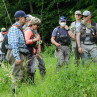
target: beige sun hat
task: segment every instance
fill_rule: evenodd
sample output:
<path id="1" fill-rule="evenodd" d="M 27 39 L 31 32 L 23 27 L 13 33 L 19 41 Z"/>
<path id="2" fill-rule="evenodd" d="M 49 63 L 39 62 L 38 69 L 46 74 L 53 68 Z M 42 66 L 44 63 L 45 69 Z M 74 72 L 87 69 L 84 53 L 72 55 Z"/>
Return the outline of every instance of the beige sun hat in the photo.
<path id="1" fill-rule="evenodd" d="M 75 15 L 78 14 L 82 15 L 81 14 L 81 12 L 82 11 L 79 10 L 75 11 Z"/>
<path id="2" fill-rule="evenodd" d="M 38 18 L 36 17 L 32 19 L 31 19 L 28 26 L 32 26 L 34 24 L 40 24 L 41 22 L 42 21 Z"/>

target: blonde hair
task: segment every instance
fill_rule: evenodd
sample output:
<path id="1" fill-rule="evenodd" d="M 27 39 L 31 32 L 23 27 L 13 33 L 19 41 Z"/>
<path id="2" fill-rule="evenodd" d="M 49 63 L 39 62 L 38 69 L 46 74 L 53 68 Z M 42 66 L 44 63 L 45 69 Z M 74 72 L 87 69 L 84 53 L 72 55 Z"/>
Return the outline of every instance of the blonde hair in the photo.
<path id="1" fill-rule="evenodd" d="M 35 17 L 29 14 L 27 16 L 29 17 L 25 18 L 29 21 L 32 19 L 36 18 Z"/>
<path id="2" fill-rule="evenodd" d="M 35 24 L 40 24 L 41 22 L 42 21 L 38 18 L 36 17 L 32 19 L 31 19 L 28 25 L 29 26 L 31 26 Z"/>

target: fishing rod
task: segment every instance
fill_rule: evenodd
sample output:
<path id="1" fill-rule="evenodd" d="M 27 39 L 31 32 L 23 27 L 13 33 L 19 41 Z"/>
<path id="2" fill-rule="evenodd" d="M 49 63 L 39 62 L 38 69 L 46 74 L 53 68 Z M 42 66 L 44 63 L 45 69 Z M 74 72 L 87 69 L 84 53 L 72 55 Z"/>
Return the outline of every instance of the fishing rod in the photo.
<path id="1" fill-rule="evenodd" d="M 10 22 L 12 26 L 12 22 L 7 9 L 6 5 L 4 0 L 3 1 L 3 3 L 6 10 L 6 12 L 10 21 Z"/>

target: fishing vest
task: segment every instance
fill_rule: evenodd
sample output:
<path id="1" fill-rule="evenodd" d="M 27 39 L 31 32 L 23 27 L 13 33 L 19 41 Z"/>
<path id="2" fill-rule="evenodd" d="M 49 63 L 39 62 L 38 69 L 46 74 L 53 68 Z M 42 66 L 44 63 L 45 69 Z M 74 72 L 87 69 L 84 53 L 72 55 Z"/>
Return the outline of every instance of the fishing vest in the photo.
<path id="1" fill-rule="evenodd" d="M 80 40 L 84 42 L 82 43 L 84 43 L 86 37 L 89 36 L 90 37 L 90 41 L 94 43 L 96 43 L 97 41 L 97 37 L 96 33 L 97 31 L 96 30 L 97 24 L 93 22 L 91 22 L 91 26 L 90 26 L 86 24 L 81 23 L 80 27 L 81 25 L 80 30 L 81 35 L 80 36 Z M 91 31 L 91 33 L 89 34 L 86 33 L 86 27 L 90 29 Z"/>
<path id="2" fill-rule="evenodd" d="M 70 37 L 67 31 L 66 30 L 66 35 L 61 35 L 60 29 L 59 25 L 57 28 L 57 32 L 55 37 L 55 41 L 58 43 L 62 45 L 70 45 L 71 42 Z"/>
<path id="3" fill-rule="evenodd" d="M 73 22 L 71 24 L 72 33 L 75 35 L 75 24 L 77 23 Z"/>

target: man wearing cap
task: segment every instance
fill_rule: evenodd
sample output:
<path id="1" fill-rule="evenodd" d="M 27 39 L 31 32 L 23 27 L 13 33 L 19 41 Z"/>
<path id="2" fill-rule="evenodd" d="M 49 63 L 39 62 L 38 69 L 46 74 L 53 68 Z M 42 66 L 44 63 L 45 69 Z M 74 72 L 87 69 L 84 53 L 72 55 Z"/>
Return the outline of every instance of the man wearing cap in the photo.
<path id="1" fill-rule="evenodd" d="M 7 60 L 11 65 L 12 69 L 11 73 L 12 83 L 12 88 L 14 93 L 15 91 L 16 81 L 20 81 L 24 79 L 27 63 L 27 61 L 26 63 L 27 59 L 26 55 L 25 55 L 21 53 L 20 53 L 19 49 L 22 48 L 22 49 L 27 48 L 26 44 L 25 43 L 24 34 L 22 30 L 22 27 L 26 20 L 27 15 L 26 15 L 24 11 L 20 10 L 18 11 L 16 11 L 14 16 L 15 16 L 16 23 L 13 24 L 10 28 L 8 32 L 8 45 L 10 45 L 12 49 L 10 51 L 10 48 L 7 52 L 6 58 Z"/>
<path id="2" fill-rule="evenodd" d="M 77 37 L 78 51 L 81 55 L 81 58 L 84 65 L 84 62 L 88 62 L 88 61 L 91 57 L 96 64 L 97 64 L 97 48 L 96 44 L 97 38 L 97 24 L 91 21 L 91 15 L 90 11 L 87 10 L 83 12 L 83 20 L 84 20 L 80 25 L 78 29 Z"/>
<path id="3" fill-rule="evenodd" d="M 75 35 L 75 39 L 73 40 L 72 41 L 72 45 L 73 59 L 73 63 L 78 65 L 79 56 L 76 42 L 76 33 L 78 32 L 78 28 L 81 23 L 81 12 L 82 11 L 79 10 L 75 11 L 75 17 L 76 21 L 72 22 L 71 25 L 71 30 L 74 34 Z"/>
<path id="4" fill-rule="evenodd" d="M 59 25 L 61 25 L 57 27 L 53 30 L 52 34 L 51 41 L 56 47 L 55 54 L 57 58 L 57 60 L 56 69 L 60 67 L 61 67 L 62 63 L 65 63 L 67 66 L 69 64 L 70 56 L 70 47 L 69 49 L 70 42 L 70 38 L 74 39 L 75 38 L 74 35 L 70 30 L 66 24 L 66 18 L 64 16 L 60 16 L 62 17 L 59 17 Z"/>

